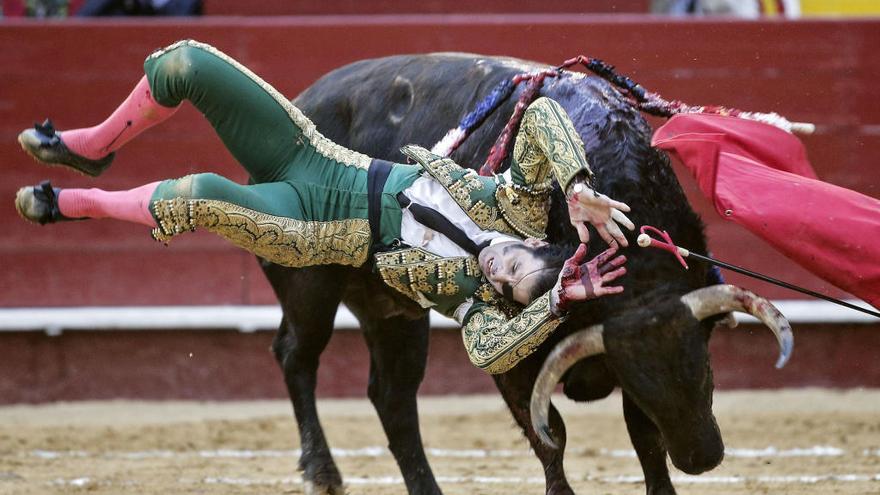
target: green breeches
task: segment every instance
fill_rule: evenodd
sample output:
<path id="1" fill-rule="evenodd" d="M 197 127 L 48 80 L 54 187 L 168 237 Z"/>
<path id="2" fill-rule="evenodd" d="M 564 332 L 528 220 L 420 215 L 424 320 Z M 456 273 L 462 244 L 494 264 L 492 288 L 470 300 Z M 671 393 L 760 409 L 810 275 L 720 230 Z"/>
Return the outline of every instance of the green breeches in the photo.
<path id="1" fill-rule="evenodd" d="M 159 225 L 153 236 L 164 241 L 181 232 L 201 227 L 222 236 L 236 245 L 272 262 L 286 266 L 297 267 L 321 264 L 338 264 L 359 266 L 366 262 L 371 243 L 370 231 L 366 211 L 366 200 L 351 196 L 343 202 L 351 207 L 345 211 L 336 207 L 337 216 L 329 215 L 333 210 L 325 209 L 316 221 L 302 202 L 296 186 L 289 182 L 274 182 L 244 186 L 215 174 L 197 174 L 180 179 L 163 181 L 158 187 L 152 204 L 153 214 Z"/>
<path id="2" fill-rule="evenodd" d="M 367 172 L 372 158 L 333 143 L 317 131 L 313 123 L 275 89 L 239 63 L 211 46 L 186 39 L 148 56 L 144 66 L 155 101 L 166 106 L 175 106 L 187 99 L 209 120 L 226 147 L 251 176 L 252 185 L 241 185 L 214 174 L 198 174 L 161 183 L 152 197 L 153 214 L 159 226 L 153 236 L 164 241 L 181 232 L 201 227 L 221 235 L 237 245 L 275 263 L 295 267 L 323 264 L 361 265 L 366 262 L 372 243 L 368 221 Z M 392 195 L 410 185 L 420 171 L 416 166 L 395 165 L 380 202 L 383 228 L 378 242 L 389 243 L 399 235 L 400 209 Z"/>

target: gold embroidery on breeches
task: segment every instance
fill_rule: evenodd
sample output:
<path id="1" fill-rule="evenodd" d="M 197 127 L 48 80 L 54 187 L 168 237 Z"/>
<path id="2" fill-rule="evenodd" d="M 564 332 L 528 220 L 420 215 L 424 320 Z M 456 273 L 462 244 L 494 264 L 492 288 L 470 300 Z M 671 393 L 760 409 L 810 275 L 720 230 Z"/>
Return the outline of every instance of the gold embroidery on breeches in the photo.
<path id="1" fill-rule="evenodd" d="M 315 124 L 309 119 L 285 97 L 272 86 L 236 60 L 210 45 L 193 40 L 182 40 L 154 52 L 147 58 L 156 58 L 181 46 L 188 46 L 201 49 L 216 56 L 232 66 L 249 78 L 271 96 L 288 114 L 291 119 L 302 131 L 303 135 L 322 156 L 349 166 L 366 169 L 368 168 L 372 159 L 368 156 L 337 144 L 324 136 L 317 130 Z"/>
<path id="2" fill-rule="evenodd" d="M 159 227 L 153 230 L 153 238 L 167 243 L 175 234 L 201 227 L 218 234 L 235 244 L 271 262 L 288 267 L 299 267 L 323 264 L 335 264 L 359 266 L 366 262 L 370 245 L 370 231 L 367 219 L 350 219 L 330 221 L 305 221 L 263 213 L 227 202 L 214 200 L 188 200 L 177 198 L 168 200 L 156 200 L 152 205 Z"/>

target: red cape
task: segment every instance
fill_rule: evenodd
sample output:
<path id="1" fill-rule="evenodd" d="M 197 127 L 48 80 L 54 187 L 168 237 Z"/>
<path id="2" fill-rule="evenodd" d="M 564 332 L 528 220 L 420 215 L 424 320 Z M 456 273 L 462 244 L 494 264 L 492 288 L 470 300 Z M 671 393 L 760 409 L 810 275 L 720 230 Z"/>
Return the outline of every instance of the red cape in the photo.
<path id="1" fill-rule="evenodd" d="M 672 153 L 693 173 L 702 191 L 712 202 L 720 215 L 743 226 L 810 271 L 838 287 L 863 299 L 876 307 L 880 307 L 880 200 L 817 180 L 801 142 L 792 135 L 773 126 L 741 118 L 702 114 L 681 114 L 673 117 L 654 133 L 652 145 Z"/>

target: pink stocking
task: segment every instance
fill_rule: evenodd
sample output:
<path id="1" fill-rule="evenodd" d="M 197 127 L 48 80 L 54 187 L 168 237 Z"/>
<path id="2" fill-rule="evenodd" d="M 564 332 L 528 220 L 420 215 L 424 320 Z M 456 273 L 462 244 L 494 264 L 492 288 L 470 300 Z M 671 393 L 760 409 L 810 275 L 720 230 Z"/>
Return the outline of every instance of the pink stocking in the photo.
<path id="1" fill-rule="evenodd" d="M 70 130 L 61 132 L 61 138 L 65 145 L 75 153 L 90 159 L 99 159 L 120 148 L 126 143 L 145 130 L 163 121 L 172 115 L 180 106 L 171 108 L 160 105 L 153 99 L 147 78 L 144 76 L 138 83 L 132 92 L 120 106 L 102 123 L 93 127 Z"/>
<path id="2" fill-rule="evenodd" d="M 154 191 L 160 182 L 154 182 L 126 191 L 106 191 L 99 189 L 61 189 L 58 196 L 58 206 L 62 215 L 69 218 L 112 218 L 137 223 L 151 227 L 157 227 L 156 223 L 150 211 L 150 200 Z"/>

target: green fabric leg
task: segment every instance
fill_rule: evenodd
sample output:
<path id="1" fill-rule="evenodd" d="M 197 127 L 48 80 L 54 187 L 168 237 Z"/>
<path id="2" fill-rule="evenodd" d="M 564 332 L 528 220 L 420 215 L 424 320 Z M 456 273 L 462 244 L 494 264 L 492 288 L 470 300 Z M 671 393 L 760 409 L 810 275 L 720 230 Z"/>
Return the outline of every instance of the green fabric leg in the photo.
<path id="1" fill-rule="evenodd" d="M 166 106 L 176 106 L 185 100 L 190 101 L 208 120 L 231 153 L 257 183 L 282 180 L 287 166 L 294 158 L 299 147 L 293 145 L 302 131 L 292 122 L 287 113 L 259 84 L 210 51 L 185 44 L 181 44 L 159 55 L 154 54 L 145 61 L 144 67 L 155 101 Z"/>
<path id="2" fill-rule="evenodd" d="M 242 185 L 216 174 L 210 173 L 201 173 L 187 176 L 179 179 L 161 181 L 153 195 L 151 203 L 162 200 L 203 200 L 222 201 L 269 215 L 304 220 L 308 219 L 304 213 L 302 205 L 296 192 L 291 185 L 285 182 L 280 182 L 246 185 Z"/>
<path id="3" fill-rule="evenodd" d="M 206 117 L 230 152 L 248 172 L 255 183 L 297 180 L 309 175 L 314 167 L 340 166 L 366 169 L 371 161 L 369 157 L 337 145 L 319 133 L 312 122 L 275 89 L 237 61 L 209 45 L 186 39 L 154 53 L 145 60 L 143 66 L 156 102 L 166 106 L 176 106 L 187 99 Z"/>
<path id="4" fill-rule="evenodd" d="M 313 123 L 276 90 L 238 62 L 212 47 L 192 40 L 184 40 L 154 53 L 145 60 L 144 67 L 154 98 L 162 105 L 175 106 L 186 100 L 203 113 L 227 148 L 251 176 L 254 185 L 243 186 L 213 174 L 202 174 L 162 182 L 153 195 L 153 214 L 160 226 L 153 234 L 157 239 L 166 240 L 178 233 L 200 226 L 216 232 L 249 251 L 286 266 L 302 266 L 325 263 L 362 264 L 367 257 L 363 247 L 369 245 L 367 193 L 367 170 L 371 161 L 369 157 L 333 143 L 318 132 Z M 395 165 L 381 199 L 382 216 L 381 243 L 390 244 L 399 238 L 401 211 L 393 195 L 409 186 L 422 170 L 419 166 Z M 283 238 L 295 244 L 285 254 L 277 238 L 268 253 L 264 241 L 269 237 Z"/>
<path id="5" fill-rule="evenodd" d="M 215 174 L 196 174 L 179 179 L 162 181 L 154 193 L 151 204 L 153 215 L 159 226 L 152 232 L 155 239 L 167 242 L 176 235 L 200 227 L 220 235 L 236 245 L 274 263 L 292 267 L 332 264 L 359 266 L 366 262 L 371 244 L 365 199 L 359 199 L 359 193 L 347 191 L 336 191 L 338 205 L 332 210 L 322 210 L 338 215 L 315 220 L 310 213 L 315 210 L 307 199 L 313 196 L 327 197 L 328 191 L 289 182 L 279 182 L 248 185 L 241 185 Z"/>

